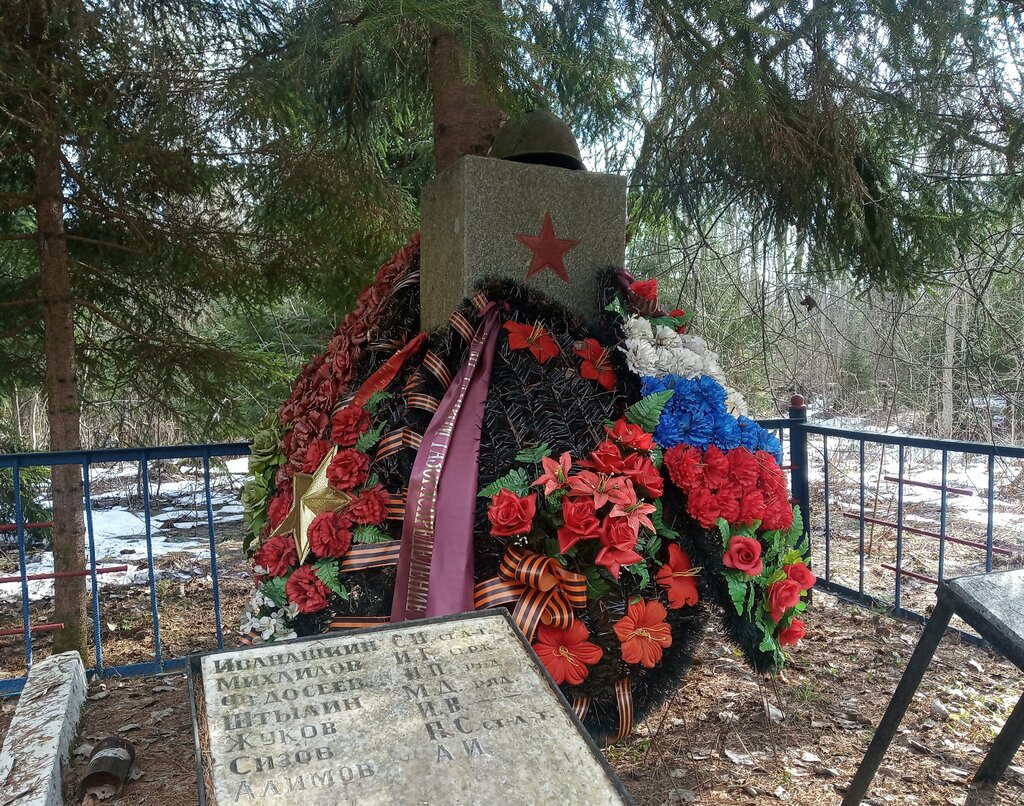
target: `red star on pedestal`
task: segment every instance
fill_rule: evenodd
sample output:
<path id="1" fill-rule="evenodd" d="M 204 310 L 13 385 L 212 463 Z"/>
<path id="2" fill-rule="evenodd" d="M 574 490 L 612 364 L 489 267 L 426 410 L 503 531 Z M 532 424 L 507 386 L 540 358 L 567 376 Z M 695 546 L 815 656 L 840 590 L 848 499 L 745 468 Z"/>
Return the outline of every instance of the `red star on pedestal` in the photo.
<path id="1" fill-rule="evenodd" d="M 549 209 L 545 214 L 540 234 L 536 236 L 521 234 L 513 235 L 517 240 L 533 252 L 533 258 L 525 278 L 529 279 L 545 269 L 550 269 L 568 284 L 570 279 L 564 263 L 564 254 L 581 242 L 577 240 L 556 238 Z"/>

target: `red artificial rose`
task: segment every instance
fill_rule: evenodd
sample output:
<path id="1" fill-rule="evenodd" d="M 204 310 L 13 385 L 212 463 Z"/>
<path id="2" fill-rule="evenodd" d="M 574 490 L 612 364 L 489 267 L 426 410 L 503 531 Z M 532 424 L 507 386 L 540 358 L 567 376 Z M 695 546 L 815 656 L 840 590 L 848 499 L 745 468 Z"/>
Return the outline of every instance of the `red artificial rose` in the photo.
<path id="1" fill-rule="evenodd" d="M 501 489 L 496 495 L 492 496 L 488 512 L 488 517 L 491 523 L 491 535 L 505 537 L 528 533 L 532 527 L 532 522 L 536 512 L 536 494 L 532 493 L 524 497 L 519 496 L 507 489 Z"/>
<path id="2" fill-rule="evenodd" d="M 774 622 L 778 623 L 789 609 L 796 606 L 800 602 L 801 587 L 796 581 L 785 579 L 769 585 L 766 589 L 767 600 L 766 604 L 771 618 Z"/>
<path id="3" fill-rule="evenodd" d="M 629 565 L 642 561 L 643 557 L 635 551 L 638 536 L 637 531 L 625 517 L 607 517 L 602 525 L 601 534 L 602 547 L 595 558 L 595 563 L 608 569 L 615 579 L 619 578 L 621 567 Z"/>
<path id="4" fill-rule="evenodd" d="M 364 525 L 379 524 L 387 518 L 387 508 L 390 501 L 390 496 L 384 487 L 379 484 L 371 489 L 360 492 L 344 511 L 357 524 Z"/>
<path id="5" fill-rule="evenodd" d="M 329 412 L 333 407 L 337 397 L 337 386 L 335 381 L 329 377 L 319 379 L 309 400 L 309 406 L 311 410 L 319 412 Z M 322 368 L 324 371 L 329 372 L 330 368 L 326 363 Z"/>
<path id="6" fill-rule="evenodd" d="M 334 414 L 331 421 L 331 438 L 334 443 L 343 447 L 350 447 L 354 445 L 362 434 L 366 432 L 370 426 L 369 414 L 360 406 L 349 405 L 341 409 Z"/>
<path id="7" fill-rule="evenodd" d="M 649 498 L 654 499 L 660 498 L 664 491 L 664 483 L 661 475 L 649 457 L 640 453 L 633 453 L 624 460 L 620 473 L 645 490 Z"/>
<path id="8" fill-rule="evenodd" d="M 303 613 L 315 613 L 327 607 L 329 590 L 317 576 L 312 565 L 303 565 L 292 573 L 285 587 L 285 592 L 288 600 L 297 605 L 299 611 Z"/>
<path id="9" fill-rule="evenodd" d="M 341 558 L 351 546 L 352 534 L 350 527 L 353 522 L 344 514 L 332 512 L 322 512 L 315 517 L 307 531 L 307 537 L 311 550 L 320 558 Z"/>
<path id="10" fill-rule="evenodd" d="M 588 640 L 590 635 L 585 625 L 579 619 L 575 619 L 569 627 L 564 629 L 542 624 L 538 628 L 533 648 L 556 684 L 568 683 L 572 685 L 580 685 L 589 674 L 589 667 L 597 663 L 603 657 L 603 650 Z"/>
<path id="11" fill-rule="evenodd" d="M 794 618 L 788 628 L 779 631 L 776 637 L 781 646 L 795 645 L 805 634 L 804 623 L 800 620 Z"/>
<path id="12" fill-rule="evenodd" d="M 329 483 L 336 489 L 342 492 L 350 492 L 362 485 L 367 480 L 370 460 L 366 454 L 350 449 L 342 449 L 337 452 L 327 469 L 326 475 Z"/>
<path id="13" fill-rule="evenodd" d="M 664 453 L 664 463 L 674 484 L 685 493 L 705 484 L 701 451 L 695 447 L 678 444 Z"/>
<path id="14" fill-rule="evenodd" d="M 528 349 L 537 361 L 542 364 L 560 354 L 560 349 L 557 342 L 539 322 L 532 325 L 524 324 L 510 320 L 505 322 L 503 326 L 509 333 L 508 339 L 509 347 L 514 350 Z"/>
<path id="15" fill-rule="evenodd" d="M 623 459 L 621 451 L 617 444 L 609 439 L 604 439 L 592 453 L 589 460 L 582 460 L 577 463 L 582 467 L 589 468 L 608 475 L 620 475 L 623 464 Z"/>
<path id="16" fill-rule="evenodd" d="M 762 554 L 762 547 L 759 541 L 753 538 L 742 536 L 732 536 L 729 542 L 728 548 L 723 557 L 723 565 L 743 572 L 752 577 L 760 575 L 763 569 Z"/>
<path id="17" fill-rule="evenodd" d="M 292 507 L 293 499 L 293 493 L 291 487 L 286 487 L 278 490 L 270 502 L 268 508 L 268 519 L 272 528 L 276 528 L 285 518 Z"/>
<path id="18" fill-rule="evenodd" d="M 331 443 L 323 439 L 316 439 L 309 443 L 307 447 L 304 460 L 301 469 L 303 473 L 310 474 L 314 473 L 319 466 L 331 447 Z"/>
<path id="19" fill-rule="evenodd" d="M 605 426 L 605 430 L 611 439 L 626 447 L 639 451 L 650 451 L 653 445 L 653 436 L 645 431 L 641 426 L 629 423 L 623 418 L 619 418 L 612 427 Z"/>
<path id="20" fill-rule="evenodd" d="M 596 515 L 596 509 L 593 498 L 573 498 L 567 497 L 562 499 L 562 512 L 564 524 L 558 529 L 559 551 L 564 553 L 581 540 L 599 538 L 601 530 L 601 525 Z"/>
<path id="21" fill-rule="evenodd" d="M 299 561 L 294 541 L 290 535 L 279 535 L 264 542 L 254 555 L 253 560 L 254 565 L 265 569 L 267 575 L 271 577 L 282 577 Z"/>
<path id="22" fill-rule="evenodd" d="M 630 290 L 638 297 L 643 300 L 651 302 L 657 302 L 658 296 L 658 281 L 656 277 L 651 279 L 642 281 L 638 280 L 631 283 Z"/>
<path id="23" fill-rule="evenodd" d="M 596 339 L 589 338 L 581 342 L 578 342 L 574 348 L 574 354 L 582 359 L 580 374 L 583 378 L 596 381 L 605 389 L 610 391 L 616 387 L 616 376 L 611 364 L 607 349 L 602 347 Z"/>
<path id="24" fill-rule="evenodd" d="M 805 591 L 811 589 L 816 582 L 816 577 L 810 569 L 803 563 L 796 563 L 784 566 L 784 570 L 787 574 L 787 578 L 797 583 Z"/>
<path id="25" fill-rule="evenodd" d="M 696 605 L 698 601 L 698 591 L 695 577 L 699 569 L 694 569 L 688 555 L 676 544 L 672 543 L 669 547 L 669 559 L 658 571 L 656 577 L 657 584 L 667 590 L 670 609 L 678 609 L 683 607 Z"/>
<path id="26" fill-rule="evenodd" d="M 711 491 L 706 488 L 699 488 L 689 492 L 687 500 L 687 512 L 705 528 L 709 529 L 714 527 L 720 514 L 719 502 Z"/>

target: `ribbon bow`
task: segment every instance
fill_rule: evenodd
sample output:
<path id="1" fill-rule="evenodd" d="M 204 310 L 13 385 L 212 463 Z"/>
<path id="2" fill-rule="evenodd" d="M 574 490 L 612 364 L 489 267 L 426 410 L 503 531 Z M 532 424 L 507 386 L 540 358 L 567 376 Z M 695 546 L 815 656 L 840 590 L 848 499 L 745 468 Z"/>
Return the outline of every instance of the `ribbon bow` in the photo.
<path id="1" fill-rule="evenodd" d="M 587 582 L 585 576 L 566 570 L 553 558 L 510 546 L 500 562 L 498 576 L 475 585 L 474 608 L 481 609 L 514 603 L 513 618 L 528 640 L 532 641 L 540 622 L 561 629 L 567 629 L 574 621 L 573 609 L 586 606 L 587 599 Z"/>

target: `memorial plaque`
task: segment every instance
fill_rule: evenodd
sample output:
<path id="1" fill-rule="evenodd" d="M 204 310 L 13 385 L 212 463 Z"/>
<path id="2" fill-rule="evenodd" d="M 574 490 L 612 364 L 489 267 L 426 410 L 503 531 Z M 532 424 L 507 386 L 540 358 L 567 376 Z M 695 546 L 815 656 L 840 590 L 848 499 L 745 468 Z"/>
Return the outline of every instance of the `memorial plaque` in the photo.
<path id="1" fill-rule="evenodd" d="M 631 799 L 505 611 L 487 611 L 191 657 L 189 666 L 201 803 L 220 805 L 246 803 L 303 804 L 452 804 L 569 802 L 577 804 L 632 804 Z"/>

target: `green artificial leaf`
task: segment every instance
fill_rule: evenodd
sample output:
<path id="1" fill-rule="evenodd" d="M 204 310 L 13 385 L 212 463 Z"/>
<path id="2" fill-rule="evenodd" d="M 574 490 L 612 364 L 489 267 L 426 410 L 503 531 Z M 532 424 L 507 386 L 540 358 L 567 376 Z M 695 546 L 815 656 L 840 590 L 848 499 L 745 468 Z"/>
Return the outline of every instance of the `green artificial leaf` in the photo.
<path id="1" fill-rule="evenodd" d="M 716 522 L 721 536 L 722 538 L 724 547 L 728 548 L 729 542 L 732 536 L 732 530 L 729 523 L 724 518 L 720 517 Z"/>
<path id="2" fill-rule="evenodd" d="M 372 473 L 364 484 L 361 489 L 366 490 L 371 489 L 375 487 L 379 484 L 379 477 L 376 473 Z"/>
<path id="3" fill-rule="evenodd" d="M 651 514 L 651 520 L 654 525 L 658 535 L 666 539 L 673 540 L 679 538 L 679 532 L 665 524 L 663 517 L 663 509 L 661 499 L 654 501 L 655 512 Z"/>
<path id="4" fill-rule="evenodd" d="M 726 574 L 730 596 L 738 614 L 741 616 L 745 613 L 750 586 L 745 575 L 741 575 L 739 572 L 727 571 Z"/>
<path id="5" fill-rule="evenodd" d="M 639 581 L 639 586 L 641 591 L 647 588 L 650 582 L 650 573 L 646 561 L 640 561 L 626 566 L 622 566 L 623 569 L 628 571 L 636 577 Z"/>
<path id="6" fill-rule="evenodd" d="M 803 553 L 794 549 L 787 552 L 782 561 L 784 566 L 803 562 Z"/>
<path id="7" fill-rule="evenodd" d="M 607 595 L 611 590 L 611 586 L 607 580 L 602 576 L 597 566 L 589 566 L 585 574 L 587 581 L 587 593 L 588 599 L 600 599 Z"/>
<path id="8" fill-rule="evenodd" d="M 664 453 L 660 447 L 655 446 L 648 452 L 653 465 L 656 469 L 660 469 L 663 465 Z"/>
<path id="9" fill-rule="evenodd" d="M 518 495 L 523 496 L 527 494 L 530 485 L 528 476 L 525 470 L 521 468 L 515 468 L 505 475 L 497 479 L 478 493 L 478 497 L 488 498 L 495 495 L 502 489 L 506 489 Z"/>
<path id="10" fill-rule="evenodd" d="M 392 539 L 391 535 L 378 527 L 373 525 L 359 525 L 354 528 L 352 539 L 354 543 L 366 544 L 387 542 Z"/>
<path id="11" fill-rule="evenodd" d="M 519 462 L 536 464 L 540 462 L 543 457 L 549 457 L 552 452 L 550 447 L 547 442 L 542 442 L 523 449 L 515 456 L 515 460 Z"/>
<path id="12" fill-rule="evenodd" d="M 366 453 L 379 442 L 384 430 L 384 426 L 380 425 L 361 434 L 355 443 L 354 448 L 358 452 Z"/>
<path id="13" fill-rule="evenodd" d="M 789 532 L 788 544 L 794 546 L 799 544 L 803 537 L 804 533 L 804 527 L 801 510 L 798 506 L 793 506 L 793 522 Z"/>
<path id="14" fill-rule="evenodd" d="M 618 314 L 621 318 L 626 318 L 628 315 L 621 295 L 616 295 L 605 307 L 606 311 Z"/>
<path id="15" fill-rule="evenodd" d="M 349 596 L 347 589 L 339 583 L 339 567 L 337 559 L 323 558 L 316 561 L 313 566 L 317 578 L 329 589 L 343 600 L 347 600 Z"/>
<path id="16" fill-rule="evenodd" d="M 375 413 L 380 404 L 384 401 L 394 397 L 394 393 L 382 390 L 374 393 L 367 401 L 364 407 L 371 414 Z"/>
<path id="17" fill-rule="evenodd" d="M 260 589 L 262 593 L 273 601 L 276 606 L 280 607 L 284 607 L 288 604 L 285 590 L 286 582 L 286 578 L 282 577 L 275 577 L 265 580 L 262 584 Z"/>
<path id="18" fill-rule="evenodd" d="M 779 646 L 775 637 L 770 634 L 765 634 L 760 642 L 759 649 L 764 652 L 778 653 L 779 649 Z"/>
<path id="19" fill-rule="evenodd" d="M 652 559 L 655 559 L 662 546 L 662 538 L 658 535 L 652 535 L 646 544 L 644 553 Z"/>
<path id="20" fill-rule="evenodd" d="M 660 392 L 652 393 L 626 409 L 625 417 L 629 422 L 639 426 L 649 433 L 653 433 L 657 427 L 664 407 L 674 394 L 674 390 L 668 389 Z"/>

